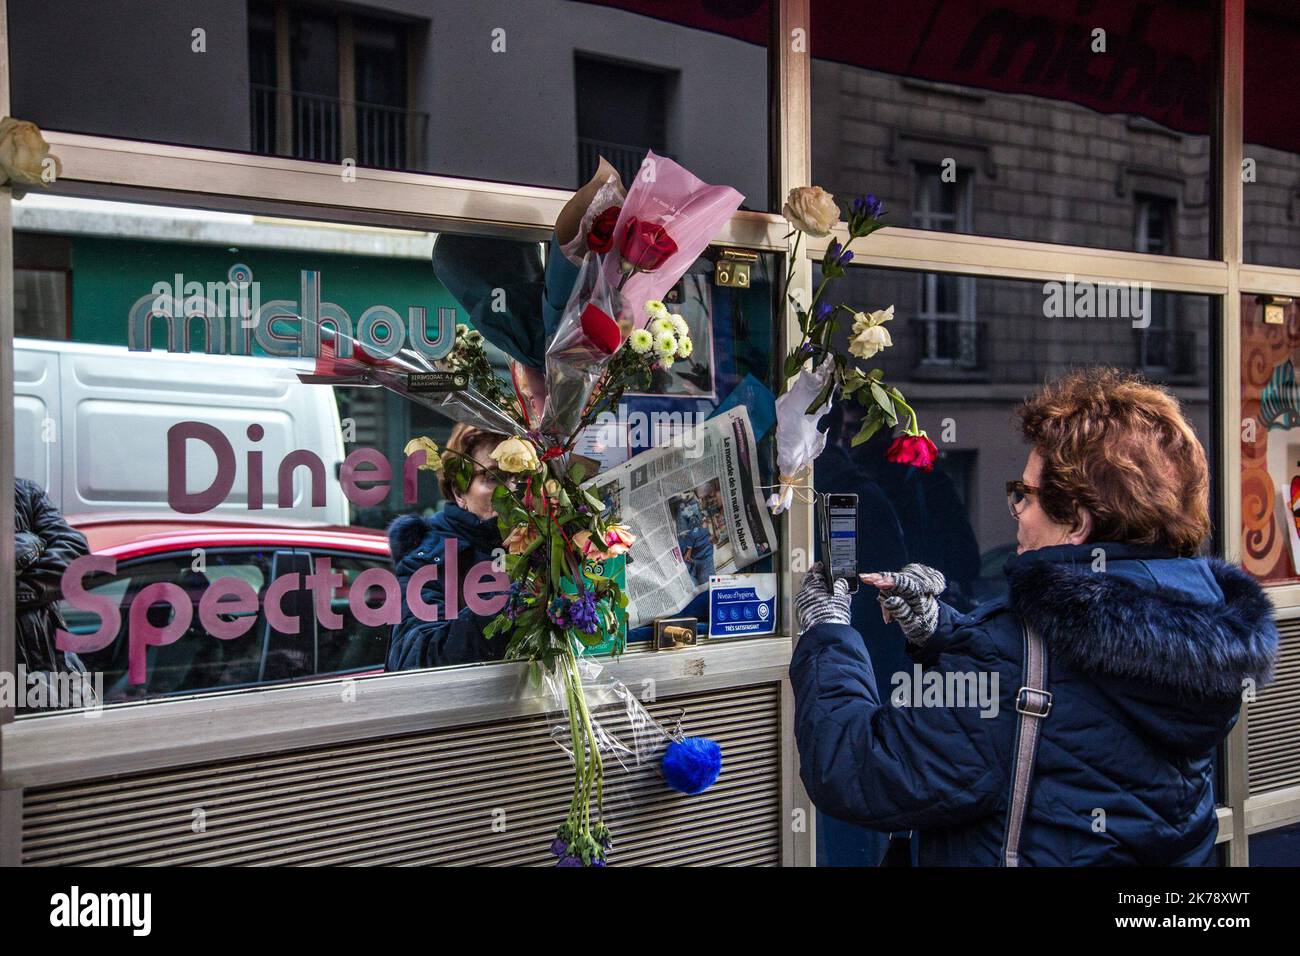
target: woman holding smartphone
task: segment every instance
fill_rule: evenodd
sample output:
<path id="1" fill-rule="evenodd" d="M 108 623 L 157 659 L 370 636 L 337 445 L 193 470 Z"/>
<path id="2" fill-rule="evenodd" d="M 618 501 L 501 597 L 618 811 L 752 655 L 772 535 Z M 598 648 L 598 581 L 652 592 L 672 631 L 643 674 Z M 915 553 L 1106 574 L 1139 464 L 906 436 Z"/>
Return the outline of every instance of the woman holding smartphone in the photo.
<path id="1" fill-rule="evenodd" d="M 1253 579 L 1236 567 L 1200 554 L 1210 532 L 1206 454 L 1168 391 L 1113 369 L 1088 369 L 1047 386 L 1018 410 L 1029 453 L 1022 473 L 1008 483 L 1008 504 L 1017 527 L 1018 551 L 1006 564 L 1008 593 L 962 615 L 939 600 L 945 584 L 942 574 L 921 564 L 860 577 L 878 589 L 883 614 L 902 628 L 909 655 L 941 698 L 882 700 L 862 639 L 849 625 L 849 595 L 843 579 L 831 589 L 819 567 L 807 574 L 796 602 L 802 630 L 789 671 L 796 698 L 796 733 L 804 785 L 822 812 L 875 829 L 918 830 L 921 865 L 1212 865 L 1217 831 L 1213 777 L 1216 747 L 1236 721 L 1243 695 L 1270 680 L 1278 642 L 1270 602 Z M 1044 651 L 1043 688 L 1026 682 L 1026 655 L 1032 646 Z M 994 708 L 953 690 L 976 686 L 996 687 Z M 1033 775 L 1016 786 L 1016 770 L 1027 765 Z M 1032 735 L 1038 740 L 1027 759 L 1022 744 Z M 1017 832 L 1007 824 L 1024 813 Z"/>

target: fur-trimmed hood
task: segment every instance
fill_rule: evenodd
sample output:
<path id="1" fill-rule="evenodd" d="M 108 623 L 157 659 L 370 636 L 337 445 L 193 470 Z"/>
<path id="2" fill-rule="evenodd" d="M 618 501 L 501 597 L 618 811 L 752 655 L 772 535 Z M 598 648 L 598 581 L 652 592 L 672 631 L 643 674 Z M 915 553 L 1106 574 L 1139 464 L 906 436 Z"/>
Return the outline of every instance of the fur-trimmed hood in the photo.
<path id="1" fill-rule="evenodd" d="M 1166 691 L 1182 703 L 1209 698 L 1240 700 L 1247 678 L 1260 687 L 1271 679 L 1278 641 L 1271 603 L 1258 584 L 1240 568 L 1213 558 L 1180 558 L 1169 553 L 1114 543 L 1044 548 L 1012 557 L 1006 564 L 1009 606 L 1043 637 L 1051 653 L 1081 671 Z"/>
<path id="2" fill-rule="evenodd" d="M 495 519 L 484 520 L 454 504 L 446 503 L 441 511 L 427 518 L 416 515 L 400 516 L 390 524 L 387 532 L 393 564 L 399 566 L 418 549 L 428 552 L 415 562 L 417 566 L 442 554 L 444 542 L 449 539 L 457 539 L 462 550 L 471 549 L 477 552 L 489 552 L 501 542 Z"/>

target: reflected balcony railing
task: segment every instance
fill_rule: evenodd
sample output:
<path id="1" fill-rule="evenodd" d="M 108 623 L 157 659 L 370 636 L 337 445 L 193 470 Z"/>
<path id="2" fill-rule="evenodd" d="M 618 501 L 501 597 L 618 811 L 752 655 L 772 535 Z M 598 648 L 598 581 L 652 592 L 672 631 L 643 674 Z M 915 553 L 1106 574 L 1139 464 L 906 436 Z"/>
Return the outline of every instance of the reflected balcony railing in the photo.
<path id="1" fill-rule="evenodd" d="M 590 180 L 597 170 L 601 155 L 617 170 L 624 185 L 629 186 L 639 170 L 648 150 L 652 149 L 659 155 L 675 160 L 676 156 L 658 147 L 646 145 L 639 146 L 587 138 L 579 137 L 578 142 L 579 177 L 577 185 L 583 184 Z"/>
<path id="2" fill-rule="evenodd" d="M 251 88 L 251 147 L 254 152 L 325 162 L 338 162 L 350 156 L 360 167 L 423 170 L 425 166 L 424 148 L 429 118 L 427 113 L 362 102 L 346 102 L 336 97 L 285 90 L 271 86 L 253 84 Z"/>

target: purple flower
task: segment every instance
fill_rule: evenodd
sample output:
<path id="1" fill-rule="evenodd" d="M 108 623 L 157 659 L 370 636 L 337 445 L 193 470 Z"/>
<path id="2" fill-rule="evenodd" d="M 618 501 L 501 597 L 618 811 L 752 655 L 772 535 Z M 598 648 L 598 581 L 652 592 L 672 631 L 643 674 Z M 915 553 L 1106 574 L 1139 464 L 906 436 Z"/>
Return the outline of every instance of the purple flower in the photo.
<path id="1" fill-rule="evenodd" d="M 579 595 L 578 600 L 570 602 L 568 606 L 568 615 L 573 625 L 585 633 L 592 634 L 598 630 L 599 622 L 596 610 L 595 594 L 591 591 L 584 591 Z"/>
<path id="2" fill-rule="evenodd" d="M 557 867 L 581 867 L 584 865 L 582 861 L 579 857 L 570 855 L 565 855 L 556 864 Z"/>
<path id="3" fill-rule="evenodd" d="M 568 843 L 564 840 L 557 837 L 551 845 L 550 852 L 558 857 L 564 857 L 567 853 Z"/>
<path id="4" fill-rule="evenodd" d="M 853 258 L 853 253 L 845 247 L 841 246 L 838 240 L 832 240 L 827 250 L 824 262 L 827 265 L 836 265 L 843 266 L 848 264 Z"/>
<path id="5" fill-rule="evenodd" d="M 883 214 L 883 203 L 872 193 L 865 196 L 861 196 L 854 200 L 851 209 L 852 214 L 856 217 L 861 217 L 877 219 Z"/>
<path id="6" fill-rule="evenodd" d="M 568 627 L 570 622 L 567 613 L 569 606 L 563 597 L 557 596 L 550 603 L 547 610 L 548 618 L 556 625 L 562 627 Z"/>
<path id="7" fill-rule="evenodd" d="M 826 302 L 820 302 L 815 311 L 813 320 L 814 324 L 819 324 L 825 321 L 830 317 L 834 310 L 833 306 Z"/>
<path id="8" fill-rule="evenodd" d="M 604 859 L 598 857 L 594 857 L 591 864 L 594 867 L 606 867 L 606 863 Z"/>

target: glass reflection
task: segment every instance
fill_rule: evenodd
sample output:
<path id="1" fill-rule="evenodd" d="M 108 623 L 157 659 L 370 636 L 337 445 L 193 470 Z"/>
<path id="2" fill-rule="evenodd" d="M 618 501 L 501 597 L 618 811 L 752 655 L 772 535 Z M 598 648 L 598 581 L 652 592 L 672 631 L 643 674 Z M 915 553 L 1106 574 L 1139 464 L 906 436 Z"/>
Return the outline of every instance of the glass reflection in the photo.
<path id="1" fill-rule="evenodd" d="M 240 309 L 277 309 L 289 316 L 316 314 L 356 327 L 366 313 L 385 309 L 412 335 L 421 309 L 428 334 L 485 321 L 491 301 L 476 312 L 476 288 L 513 287 L 512 303 L 532 301 L 549 261 L 546 244 L 95 200 L 34 191 L 15 203 L 15 472 L 41 490 L 93 555 L 113 561 L 77 574 L 82 588 L 51 605 L 76 647 L 36 666 L 88 670 L 106 704 L 499 659 L 505 644 L 447 630 L 417 647 L 400 626 L 406 589 L 381 590 L 389 578 L 403 584 L 435 557 L 425 529 L 459 514 L 491 528 L 457 528 L 457 539 L 472 545 L 457 568 L 457 597 L 425 595 L 455 619 L 466 606 L 466 576 L 503 545 L 490 512 L 491 475 L 474 474 L 463 492 L 434 471 L 405 468 L 407 443 L 426 436 L 446 448 L 454 425 L 431 407 L 381 388 L 305 384 L 296 377 L 318 360 L 269 356 L 262 328 L 242 329 Z M 595 436 L 583 450 L 607 467 L 672 437 L 672 425 L 774 389 L 773 256 L 758 255 L 743 289 L 714 283 L 716 250 L 708 250 L 664 297 L 692 329 L 697 353 L 624 403 L 609 435 Z M 486 355 L 504 391 L 510 392 L 506 353 L 488 343 Z M 772 481 L 771 437 L 759 444 L 760 483 Z M 294 320 L 281 317 L 268 324 L 293 340 Z M 632 427 L 639 418 L 668 422 L 666 429 Z M 166 322 L 159 303 L 190 319 Z"/>
<path id="2" fill-rule="evenodd" d="M 279 0 L 236 2 L 215 20 L 202 0 L 141 0 L 51 4 L 39 0 L 8 2 L 13 114 L 43 128 L 337 163 L 574 189 L 591 177 L 599 154 L 607 157 L 629 183 L 647 150 L 675 158 L 708 182 L 728 182 L 745 194 L 747 209 L 768 209 L 768 38 L 771 0 L 696 0 L 667 4 L 653 0 L 492 0 L 488 2 L 378 0 L 336 9 Z"/>
<path id="3" fill-rule="evenodd" d="M 1046 4 L 1015 0 L 927 0 L 872 3 L 869 16 L 846 16 L 842 3 L 814 0 L 812 7 L 813 181 L 842 197 L 871 192 L 884 200 L 896 226 L 1194 257 L 1209 257 L 1210 131 L 1215 99 L 1216 4 L 1194 0 L 1157 4 L 1126 0 L 1081 4 Z"/>

